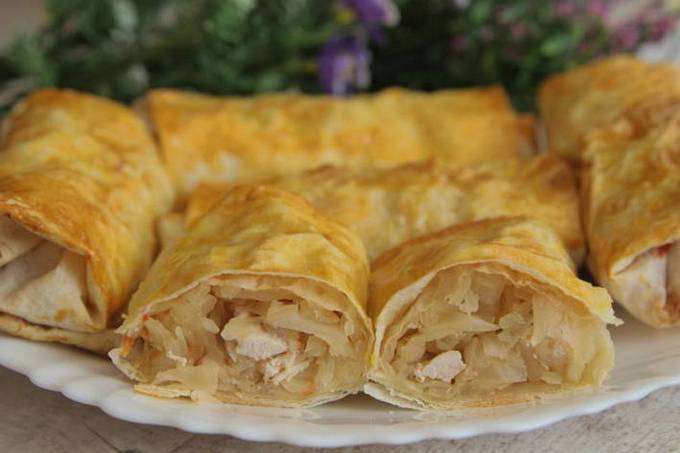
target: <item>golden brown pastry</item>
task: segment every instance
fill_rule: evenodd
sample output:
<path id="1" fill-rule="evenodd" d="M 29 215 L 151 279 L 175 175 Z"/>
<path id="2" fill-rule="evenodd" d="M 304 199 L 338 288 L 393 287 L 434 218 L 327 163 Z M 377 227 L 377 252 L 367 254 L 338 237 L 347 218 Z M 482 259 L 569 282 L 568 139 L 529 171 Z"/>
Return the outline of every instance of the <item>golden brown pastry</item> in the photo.
<path id="1" fill-rule="evenodd" d="M 405 240 L 458 223 L 506 215 L 525 215 L 534 217 L 554 229 L 568 248 L 576 263 L 581 263 L 585 250 L 579 216 L 578 195 L 571 170 L 565 162 L 552 154 L 543 154 L 530 160 L 504 159 L 455 168 L 430 162 L 410 164 L 390 169 L 354 171 L 345 168 L 327 167 L 299 174 L 272 179 L 265 182 L 300 194 L 331 218 L 346 225 L 360 237 L 365 244 L 370 260 Z M 227 185 L 201 185 L 188 199 L 186 215 L 190 224 L 220 198 Z M 178 216 L 166 220 L 169 230 L 177 226 Z"/>
<path id="2" fill-rule="evenodd" d="M 532 118 L 515 114 L 504 92 L 498 87 L 442 91 L 429 94 L 397 89 L 390 89 L 374 95 L 360 95 L 345 99 L 293 94 L 275 94 L 252 97 L 214 97 L 169 90 L 154 90 L 147 95 L 139 105 L 155 129 L 168 169 L 178 190 L 185 194 L 201 182 L 238 182 L 260 180 L 274 176 L 307 170 L 326 164 L 339 165 L 353 168 L 386 167 L 435 157 L 458 163 L 467 163 L 531 153 L 533 142 Z"/>
<path id="3" fill-rule="evenodd" d="M 446 409 L 519 403 L 600 384 L 613 365 L 614 349 L 605 323 L 616 322 L 607 292 L 578 279 L 571 267 L 569 257 L 560 240 L 548 229 L 525 218 L 496 218 L 456 226 L 414 239 L 390 250 L 372 263 L 369 311 L 375 323 L 376 339 L 366 392 L 379 399 L 401 406 L 422 409 Z"/>
<path id="4" fill-rule="evenodd" d="M 114 363 L 131 378 L 139 382 L 137 391 L 161 397 L 190 397 L 195 400 L 215 399 L 230 403 L 295 407 L 317 405 L 360 390 L 365 382 L 367 364 L 373 337 L 370 322 L 365 311 L 369 268 L 364 249 L 359 239 L 347 229 L 323 216 L 298 196 L 275 188 L 262 186 L 237 186 L 191 227 L 185 236 L 164 249 L 131 301 L 128 315 L 120 331 L 124 336 L 122 346 L 111 353 Z"/>
<path id="5" fill-rule="evenodd" d="M 680 324 L 680 200 L 680 104 L 667 104 L 665 108 L 638 108 L 610 126 L 599 130 L 589 137 L 583 176 L 584 223 L 590 247 L 589 266 L 599 283 L 606 287 L 616 301 L 621 303 L 636 317 L 655 328 Z"/>
<path id="6" fill-rule="evenodd" d="M 0 330 L 31 339 L 67 343 L 100 352 L 107 352 L 114 345 L 114 335 L 108 328 L 115 324 L 119 312 L 151 263 L 157 247 L 154 226 L 157 217 L 171 207 L 171 184 L 164 172 L 151 137 L 142 122 L 128 109 L 114 102 L 93 96 L 70 91 L 42 90 L 31 95 L 18 104 L 4 121 L 0 146 Z"/>
<path id="7" fill-rule="evenodd" d="M 673 98 L 675 103 L 680 102 L 680 68 L 672 64 L 652 63 L 646 62 L 629 55 L 619 55 L 586 65 L 553 77 L 542 84 L 539 95 L 539 104 L 547 134 L 548 145 L 551 150 L 565 156 L 574 161 L 578 161 L 586 145 L 585 139 L 588 133 L 609 124 L 630 110 L 642 105 L 659 103 L 663 105 Z"/>
<path id="8" fill-rule="evenodd" d="M 629 56 L 619 56 L 579 68 L 555 77 L 544 84 L 541 91 L 541 106 L 551 148 L 582 161 L 582 194 L 586 234 L 590 247 L 589 266 L 598 282 L 608 288 L 616 301 L 621 303 L 634 315 L 649 325 L 662 327 L 680 323 L 680 246 L 675 246 L 680 235 L 680 221 L 675 204 L 679 194 L 677 143 L 680 136 L 678 121 L 680 117 L 680 68 L 669 64 L 648 63 Z"/>

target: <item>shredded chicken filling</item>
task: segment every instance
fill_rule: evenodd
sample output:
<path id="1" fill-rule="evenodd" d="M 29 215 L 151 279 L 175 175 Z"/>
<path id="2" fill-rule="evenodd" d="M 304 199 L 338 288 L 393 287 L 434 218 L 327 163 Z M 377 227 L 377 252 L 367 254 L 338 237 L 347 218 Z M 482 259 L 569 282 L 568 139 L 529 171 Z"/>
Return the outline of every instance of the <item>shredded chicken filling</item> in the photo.
<path id="1" fill-rule="evenodd" d="M 362 380 L 367 334 L 357 327 L 358 318 L 346 315 L 341 304 L 334 300 L 327 289 L 303 290 L 299 283 L 267 282 L 266 278 L 240 278 L 229 280 L 214 280 L 200 285 L 177 298 L 154 306 L 153 312 L 146 315 L 137 340 L 125 360 L 133 364 L 146 384 L 176 392 L 172 396 L 189 396 L 196 400 L 207 396 L 229 401 L 236 399 L 301 400 L 311 395 L 359 390 Z"/>
<path id="2" fill-rule="evenodd" d="M 515 287 L 501 272 L 464 268 L 442 271 L 423 291 L 418 298 L 386 333 L 383 358 L 390 373 L 397 376 L 399 384 L 409 392 L 447 396 L 463 395 L 470 397 L 521 385 L 560 385 L 598 382 L 607 371 L 607 363 L 599 364 L 598 356 L 607 352 L 599 350 L 599 337 L 606 334 L 606 329 L 583 308 L 574 303 L 561 303 L 548 293 L 540 293 L 526 287 Z"/>

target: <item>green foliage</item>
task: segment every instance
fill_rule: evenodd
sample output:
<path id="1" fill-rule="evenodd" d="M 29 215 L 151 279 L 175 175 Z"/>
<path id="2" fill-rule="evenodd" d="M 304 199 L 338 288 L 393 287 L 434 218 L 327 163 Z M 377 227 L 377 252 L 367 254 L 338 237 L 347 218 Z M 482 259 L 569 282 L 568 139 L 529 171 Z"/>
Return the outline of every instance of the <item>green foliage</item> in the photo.
<path id="1" fill-rule="evenodd" d="M 459 87 L 495 83 L 501 83 L 512 93 L 516 104 L 523 109 L 532 109 L 535 89 L 538 83 L 549 75 L 592 59 L 598 51 L 604 50 L 604 46 L 596 46 L 590 51 L 582 47 L 586 30 L 595 35 L 605 31 L 600 22 L 588 17 L 570 18 L 555 17 L 550 2 L 500 2 L 493 0 L 475 0 L 465 9 L 458 9 L 452 1 L 432 1 L 421 3 L 413 1 L 401 1 L 402 19 L 400 26 L 387 32 L 389 46 L 375 50 L 376 56 L 372 70 L 376 83 L 373 88 L 400 85 L 413 86 L 431 89 L 447 86 Z M 506 3 L 501 10 L 498 3 Z"/>
<path id="2" fill-rule="evenodd" d="M 48 25 L 35 34 L 18 37 L 0 56 L 0 83 L 7 83 L 15 78 L 30 79 L 30 87 L 57 86 L 85 90 L 127 101 L 134 99 L 150 87 L 165 86 L 197 89 L 217 93 L 245 93 L 290 89 L 318 91 L 314 64 L 320 46 L 344 26 L 333 19 L 337 11 L 326 2 L 305 0 L 203 0 L 189 1 L 169 0 L 48 0 L 46 4 L 49 20 Z"/>
<path id="3" fill-rule="evenodd" d="M 425 90 L 495 83 L 503 83 L 521 108 L 532 108 L 535 86 L 545 77 L 614 50 L 633 50 L 643 40 L 658 34 L 659 24 L 668 17 L 657 14 L 646 22 L 638 18 L 620 31 L 608 25 L 602 15 L 589 13 L 587 0 L 520 1 L 484 0 L 393 0 L 400 12 L 400 23 L 394 27 L 381 27 L 379 38 L 368 33 L 345 0 L 47 0 L 48 24 L 34 34 L 18 36 L 0 55 L 0 85 L 12 88 L 12 97 L 0 86 L 0 110 L 34 87 L 55 86 L 87 90 L 128 102 L 150 88 L 162 86 L 185 88 L 220 94 L 245 94 L 293 89 L 316 94 L 320 91 L 317 60 L 324 44 L 334 37 L 348 35 L 371 38 L 359 40 L 371 49 L 371 91 L 395 85 Z M 570 11 L 558 13 L 565 4 Z"/>

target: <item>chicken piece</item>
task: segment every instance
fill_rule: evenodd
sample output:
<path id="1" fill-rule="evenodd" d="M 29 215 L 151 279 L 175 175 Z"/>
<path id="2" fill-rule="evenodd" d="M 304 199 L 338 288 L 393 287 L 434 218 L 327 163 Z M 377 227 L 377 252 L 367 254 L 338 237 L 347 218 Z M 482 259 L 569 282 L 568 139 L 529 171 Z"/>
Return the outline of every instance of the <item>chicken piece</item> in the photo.
<path id="1" fill-rule="evenodd" d="M 237 342 L 236 353 L 249 357 L 255 360 L 263 360 L 288 351 L 288 346 L 286 341 L 273 334 L 266 332 L 257 318 L 249 315 L 245 312 L 243 312 L 233 318 L 226 324 L 221 333 L 222 338 L 227 341 L 234 340 Z"/>
<path id="2" fill-rule="evenodd" d="M 434 379 L 449 383 L 457 375 L 465 368 L 461 353 L 455 350 L 441 353 L 429 361 L 426 365 L 418 364 L 414 374 L 417 380 L 421 382 L 427 379 Z"/>
<path id="3" fill-rule="evenodd" d="M 248 335 L 246 338 L 239 342 L 236 350 L 238 354 L 244 355 L 252 358 L 256 360 L 263 360 L 285 352 L 288 350 L 288 346 L 284 340 L 274 335 L 267 333 L 263 330 L 259 333 Z"/>

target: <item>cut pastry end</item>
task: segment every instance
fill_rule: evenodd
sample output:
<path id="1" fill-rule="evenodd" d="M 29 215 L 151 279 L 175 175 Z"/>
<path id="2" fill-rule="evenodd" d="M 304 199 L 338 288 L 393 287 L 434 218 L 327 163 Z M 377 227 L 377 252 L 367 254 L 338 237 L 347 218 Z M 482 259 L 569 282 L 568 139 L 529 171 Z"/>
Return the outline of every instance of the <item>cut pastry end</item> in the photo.
<path id="1" fill-rule="evenodd" d="M 104 314 L 89 299 L 87 281 L 87 263 L 86 258 L 31 232 L 5 215 L 0 215 L 0 312 L 39 326 L 64 329 L 76 332 L 94 333 L 102 331 L 106 328 Z"/>
<path id="2" fill-rule="evenodd" d="M 101 355 L 105 355 L 115 347 L 120 341 L 120 339 L 113 329 L 107 329 L 94 333 L 81 332 L 70 330 L 33 324 L 21 319 L 5 313 L 0 313 L 0 330 L 15 336 L 35 341 L 59 343 L 78 347 Z"/>
<path id="3" fill-rule="evenodd" d="M 122 332 L 127 336 L 122 346 L 111 353 L 114 363 L 130 377 L 142 383 L 135 388 L 140 392 L 162 397 L 189 397 L 194 400 L 217 400 L 230 403 L 298 407 L 317 405 L 360 390 L 365 382 L 367 357 L 372 339 L 367 320 L 359 316 L 344 296 L 323 284 L 298 278 L 266 275 L 250 276 L 216 277 L 187 291 L 174 299 L 154 304 L 141 318 L 138 325 Z"/>
<path id="4" fill-rule="evenodd" d="M 668 327 L 680 324 L 680 241 L 676 241 L 649 250 L 637 256 L 620 270 L 615 269 L 612 277 L 602 279 L 602 283 L 610 292 L 614 300 L 621 304 L 638 319 L 653 327 Z"/>
<path id="5" fill-rule="evenodd" d="M 601 383 L 613 365 L 613 346 L 604 322 L 593 315 L 578 301 L 565 299 L 549 287 L 510 273 L 514 272 L 492 264 L 457 266 L 439 272 L 423 289 L 413 303 L 401 307 L 399 312 L 392 312 L 392 321 L 378 319 L 377 326 L 376 364 L 368 376 L 373 382 L 364 390 L 378 398 L 404 407 L 446 409 L 470 406 L 491 406 L 522 402 L 570 390 L 584 389 Z"/>

